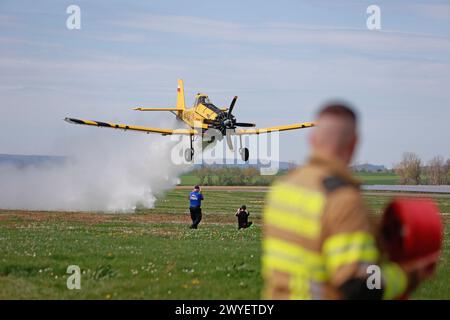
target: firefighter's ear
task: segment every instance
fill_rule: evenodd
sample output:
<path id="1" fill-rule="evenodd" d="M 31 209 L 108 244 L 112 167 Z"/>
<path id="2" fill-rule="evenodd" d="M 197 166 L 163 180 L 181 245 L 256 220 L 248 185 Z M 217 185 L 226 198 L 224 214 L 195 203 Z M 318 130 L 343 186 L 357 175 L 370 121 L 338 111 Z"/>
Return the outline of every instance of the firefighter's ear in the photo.
<path id="1" fill-rule="evenodd" d="M 339 154 L 341 158 L 345 163 L 349 164 L 351 161 L 355 152 L 358 141 L 358 138 L 356 134 L 352 134 L 352 135 L 345 145 L 343 145 L 339 148 L 337 150 L 337 154 Z"/>
<path id="2" fill-rule="evenodd" d="M 351 141 L 349 145 L 349 149 L 350 157 L 351 158 L 355 152 L 358 142 L 358 136 L 355 134 L 354 134 Z"/>

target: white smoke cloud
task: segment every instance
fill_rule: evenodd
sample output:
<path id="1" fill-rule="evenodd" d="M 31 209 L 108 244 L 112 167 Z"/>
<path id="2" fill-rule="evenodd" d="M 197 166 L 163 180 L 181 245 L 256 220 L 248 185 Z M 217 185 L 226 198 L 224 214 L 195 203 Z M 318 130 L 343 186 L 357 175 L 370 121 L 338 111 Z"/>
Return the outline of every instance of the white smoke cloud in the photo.
<path id="1" fill-rule="evenodd" d="M 146 207 L 153 207 L 156 196 L 176 185 L 179 181 L 179 175 L 190 169 L 189 165 L 175 165 L 171 160 L 172 149 L 178 144 L 168 137 L 94 128 L 82 128 L 86 131 L 77 131 L 78 137 L 64 137 L 59 143 L 58 153 L 70 156 L 64 164 L 43 165 L 20 168 L 9 165 L 0 165 L 0 208 L 9 209 L 79 211 L 132 212 L 138 203 Z"/>

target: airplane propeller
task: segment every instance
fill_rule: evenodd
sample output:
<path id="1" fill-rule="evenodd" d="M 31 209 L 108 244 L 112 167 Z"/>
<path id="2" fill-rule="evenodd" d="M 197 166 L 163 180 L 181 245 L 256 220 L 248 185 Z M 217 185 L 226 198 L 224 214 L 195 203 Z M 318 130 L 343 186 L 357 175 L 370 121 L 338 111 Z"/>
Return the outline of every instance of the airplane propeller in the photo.
<path id="1" fill-rule="evenodd" d="M 228 148 L 232 151 L 233 151 L 233 144 L 231 138 L 231 136 L 230 135 L 226 135 L 226 140 Z"/>
<path id="2" fill-rule="evenodd" d="M 235 106 L 238 97 L 236 95 L 232 100 L 228 109 L 227 112 L 224 112 L 218 115 L 216 119 L 212 120 L 206 119 L 205 118 L 204 123 L 209 124 L 214 126 L 221 131 L 223 135 L 226 135 L 226 139 L 229 149 L 233 151 L 233 146 L 232 141 L 230 135 L 226 134 L 228 130 L 233 130 L 237 127 L 255 127 L 256 125 L 252 123 L 236 122 L 236 119 L 232 112 Z"/>
<path id="3" fill-rule="evenodd" d="M 230 124 L 230 129 L 234 129 L 239 126 L 240 127 L 255 127 L 255 124 L 250 123 L 236 122 L 236 120 L 233 114 L 232 113 L 233 110 L 238 97 L 236 96 L 235 95 L 228 109 L 227 115 L 229 122 L 226 123 L 229 124 Z"/>
<path id="4" fill-rule="evenodd" d="M 232 113 L 238 97 L 234 96 L 227 113 L 227 117 L 228 119 L 223 122 L 225 126 L 225 130 L 228 129 L 233 129 L 233 130 L 237 127 L 255 127 L 255 124 L 249 123 L 244 123 L 236 122 L 236 120 Z M 227 144 L 230 150 L 233 151 L 233 146 L 232 141 L 230 135 L 226 134 Z"/>
<path id="5" fill-rule="evenodd" d="M 255 127 L 256 125 L 252 123 L 245 123 L 237 122 L 236 121 L 235 126 L 244 127 Z"/>
<path id="6" fill-rule="evenodd" d="M 228 110 L 228 112 L 229 118 L 231 116 L 233 109 L 238 97 L 236 96 L 235 95 L 232 101 Z"/>

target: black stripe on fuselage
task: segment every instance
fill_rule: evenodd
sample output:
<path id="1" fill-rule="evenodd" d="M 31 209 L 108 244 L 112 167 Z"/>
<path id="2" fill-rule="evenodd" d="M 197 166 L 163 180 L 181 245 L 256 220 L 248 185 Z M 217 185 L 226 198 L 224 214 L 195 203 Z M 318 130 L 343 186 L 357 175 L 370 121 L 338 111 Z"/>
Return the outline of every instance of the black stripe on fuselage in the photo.
<path id="1" fill-rule="evenodd" d="M 69 121 L 77 124 L 85 124 L 85 123 L 84 121 L 72 118 L 68 118 Z"/>
<path id="2" fill-rule="evenodd" d="M 95 121 L 99 127 L 111 127 L 110 123 L 109 125 L 108 123 Z"/>

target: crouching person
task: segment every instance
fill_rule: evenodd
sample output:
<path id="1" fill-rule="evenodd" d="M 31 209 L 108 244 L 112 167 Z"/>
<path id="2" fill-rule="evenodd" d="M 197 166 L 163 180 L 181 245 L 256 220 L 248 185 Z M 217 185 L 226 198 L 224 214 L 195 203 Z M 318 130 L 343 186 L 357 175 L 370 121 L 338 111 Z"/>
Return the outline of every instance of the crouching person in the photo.
<path id="1" fill-rule="evenodd" d="M 235 215 L 238 219 L 238 229 L 251 227 L 252 224 L 253 223 L 248 221 L 248 216 L 251 214 L 247 211 L 246 206 L 247 205 L 242 205 L 237 211 Z"/>

